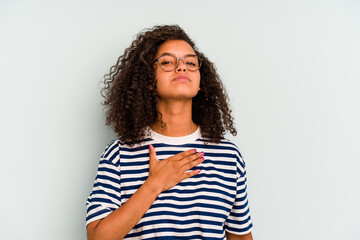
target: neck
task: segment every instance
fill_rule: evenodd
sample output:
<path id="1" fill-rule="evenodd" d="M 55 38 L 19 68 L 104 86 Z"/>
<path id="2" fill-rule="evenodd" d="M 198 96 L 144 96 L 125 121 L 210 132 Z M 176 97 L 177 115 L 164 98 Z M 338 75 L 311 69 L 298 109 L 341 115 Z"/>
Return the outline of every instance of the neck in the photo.
<path id="1" fill-rule="evenodd" d="M 158 133 L 166 136 L 175 137 L 179 137 L 188 135 L 196 131 L 198 127 L 192 120 L 192 101 L 191 99 L 187 101 L 178 102 L 180 101 L 169 102 L 159 101 L 157 107 L 158 111 L 162 115 L 158 114 L 158 121 L 154 123 L 151 127 L 152 130 Z M 162 125 L 160 120 L 167 125 L 165 126 L 160 126 Z"/>

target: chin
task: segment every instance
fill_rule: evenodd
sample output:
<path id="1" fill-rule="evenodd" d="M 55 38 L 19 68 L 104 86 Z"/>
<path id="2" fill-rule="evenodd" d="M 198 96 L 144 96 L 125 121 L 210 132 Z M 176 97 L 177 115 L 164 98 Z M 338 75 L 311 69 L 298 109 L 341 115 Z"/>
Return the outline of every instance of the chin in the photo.
<path id="1" fill-rule="evenodd" d="M 164 96 L 166 98 L 177 99 L 182 100 L 187 99 L 191 99 L 197 95 L 197 92 L 193 93 L 180 93 L 168 95 L 166 97 Z"/>
<path id="2" fill-rule="evenodd" d="M 158 93 L 159 98 L 164 99 L 177 99 L 182 100 L 187 99 L 191 99 L 197 95 L 198 91 L 184 91 L 178 90 L 180 91 L 175 91 L 163 93 L 159 92 Z"/>

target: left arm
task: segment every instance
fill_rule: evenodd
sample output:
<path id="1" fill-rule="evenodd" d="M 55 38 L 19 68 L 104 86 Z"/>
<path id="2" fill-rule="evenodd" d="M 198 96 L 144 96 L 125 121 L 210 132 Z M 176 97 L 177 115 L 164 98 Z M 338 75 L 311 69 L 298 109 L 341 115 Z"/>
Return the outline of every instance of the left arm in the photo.
<path id="1" fill-rule="evenodd" d="M 251 232 L 244 235 L 237 235 L 227 232 L 226 233 L 227 240 L 253 240 L 253 238 Z"/>

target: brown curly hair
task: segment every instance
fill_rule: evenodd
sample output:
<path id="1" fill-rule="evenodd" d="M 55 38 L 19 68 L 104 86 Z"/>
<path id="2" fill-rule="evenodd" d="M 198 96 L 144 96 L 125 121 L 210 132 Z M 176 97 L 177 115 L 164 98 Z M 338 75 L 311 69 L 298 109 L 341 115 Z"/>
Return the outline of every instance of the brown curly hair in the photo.
<path id="1" fill-rule="evenodd" d="M 209 141 L 218 143 L 228 129 L 233 136 L 237 134 L 228 104 L 228 97 L 219 76 L 213 63 L 206 58 L 203 53 L 199 52 L 195 44 L 184 31 L 177 25 L 165 25 L 161 26 L 156 26 L 151 29 L 146 29 L 138 34 L 136 38 L 132 43 L 118 59 L 115 65 L 110 68 L 110 73 L 104 75 L 104 86 L 101 91 L 102 95 L 105 99 L 103 103 L 106 110 L 106 124 L 112 126 L 114 130 L 119 136 L 120 140 L 129 144 L 139 143 L 145 138 L 146 130 L 158 120 L 156 82 L 153 61 L 160 45 L 169 40 L 182 40 L 188 43 L 194 50 L 197 56 L 201 59 L 202 65 L 200 69 L 200 90 L 197 95 L 193 98 L 192 109 L 192 121 L 200 127 L 202 136 L 209 139 Z"/>

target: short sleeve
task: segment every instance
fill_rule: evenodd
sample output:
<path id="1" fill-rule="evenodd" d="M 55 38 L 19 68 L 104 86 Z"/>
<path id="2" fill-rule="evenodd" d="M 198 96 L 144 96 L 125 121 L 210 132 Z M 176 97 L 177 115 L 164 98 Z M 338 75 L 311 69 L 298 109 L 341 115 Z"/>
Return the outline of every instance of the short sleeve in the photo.
<path id="1" fill-rule="evenodd" d="M 87 200 L 86 205 L 87 212 L 86 221 L 86 225 L 96 220 L 104 218 L 108 215 L 113 211 L 120 207 L 121 203 L 120 198 L 120 184 L 119 155 L 119 146 L 117 141 L 114 141 L 108 145 L 103 153 L 100 158 L 97 174 L 94 183 L 92 191 Z"/>
<path id="2" fill-rule="evenodd" d="M 243 235 L 251 232 L 253 226 L 250 215 L 248 200 L 247 195 L 246 172 L 245 163 L 241 156 L 237 155 L 237 189 L 235 202 L 231 211 L 225 223 L 225 230 L 228 232 L 239 235 Z"/>

